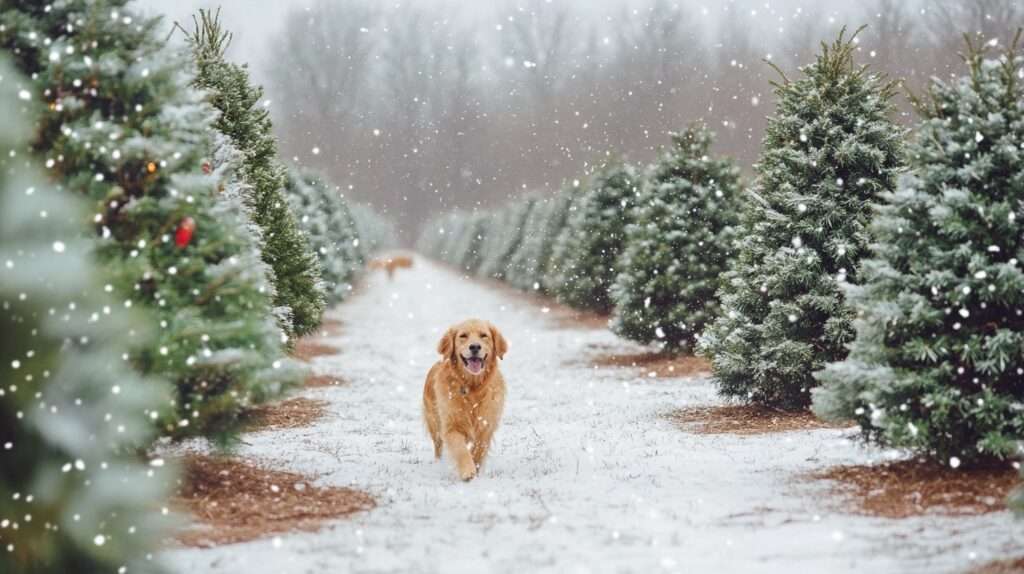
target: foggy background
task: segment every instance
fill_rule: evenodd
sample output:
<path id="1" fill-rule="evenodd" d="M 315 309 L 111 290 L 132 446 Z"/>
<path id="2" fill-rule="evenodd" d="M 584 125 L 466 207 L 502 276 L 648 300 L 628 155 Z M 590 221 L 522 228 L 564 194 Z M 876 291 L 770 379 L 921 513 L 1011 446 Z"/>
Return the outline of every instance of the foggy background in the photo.
<path id="1" fill-rule="evenodd" d="M 964 32 L 1005 45 L 1024 22 L 1024 0 L 818 0 L 814 1 L 610 0 L 499 0 L 484 2 L 429 0 L 388 3 L 371 0 L 258 0 L 188 1 L 143 0 L 144 10 L 190 25 L 190 14 L 199 7 L 223 7 L 222 22 L 236 35 L 229 55 L 234 61 L 248 63 L 256 80 L 265 86 L 283 157 L 325 170 L 350 198 L 370 203 L 399 222 L 406 243 L 414 240 L 420 224 L 435 211 L 495 206 L 527 190 L 553 190 L 573 179 L 583 179 L 611 157 L 646 164 L 668 140 L 667 134 L 697 120 L 707 122 L 718 135 L 717 151 L 737 158 L 748 175 L 758 153 L 766 116 L 774 111 L 771 81 L 781 79 L 763 60 L 770 60 L 791 77 L 812 58 L 822 40 L 832 41 L 842 26 L 869 26 L 859 37 L 859 62 L 907 82 L 908 88 L 919 92 L 930 77 L 960 73 Z M 902 120 L 914 120 L 904 96 L 899 99 Z"/>

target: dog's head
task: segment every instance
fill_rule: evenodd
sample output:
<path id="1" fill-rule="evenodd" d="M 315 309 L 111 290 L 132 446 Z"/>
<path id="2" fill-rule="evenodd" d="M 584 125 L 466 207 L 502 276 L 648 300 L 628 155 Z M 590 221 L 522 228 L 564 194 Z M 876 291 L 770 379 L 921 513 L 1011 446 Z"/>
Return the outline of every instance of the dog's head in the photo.
<path id="1" fill-rule="evenodd" d="M 495 368 L 498 360 L 503 358 L 508 348 L 508 343 L 500 331 L 489 322 L 475 319 L 471 319 L 452 326 L 444 334 L 438 344 L 438 352 L 452 363 L 461 374 L 472 379 L 484 377 Z"/>

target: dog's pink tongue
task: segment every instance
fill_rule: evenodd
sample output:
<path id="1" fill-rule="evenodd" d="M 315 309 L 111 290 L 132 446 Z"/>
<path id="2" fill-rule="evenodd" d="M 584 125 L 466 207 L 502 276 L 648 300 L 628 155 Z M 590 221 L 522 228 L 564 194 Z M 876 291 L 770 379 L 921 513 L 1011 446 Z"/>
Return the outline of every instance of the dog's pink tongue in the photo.
<path id="1" fill-rule="evenodd" d="M 469 371 L 474 374 L 478 374 L 482 370 L 483 366 L 483 360 L 479 358 L 471 358 L 467 360 L 467 366 Z"/>

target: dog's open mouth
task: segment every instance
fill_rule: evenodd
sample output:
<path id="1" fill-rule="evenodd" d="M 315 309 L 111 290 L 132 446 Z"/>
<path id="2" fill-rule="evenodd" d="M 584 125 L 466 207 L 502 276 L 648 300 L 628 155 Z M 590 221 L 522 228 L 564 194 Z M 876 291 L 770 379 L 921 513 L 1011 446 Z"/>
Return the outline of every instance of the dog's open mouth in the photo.
<path id="1" fill-rule="evenodd" d="M 478 357 L 462 357 L 462 361 L 466 369 L 472 374 L 476 375 L 481 373 L 484 367 L 484 358 Z"/>

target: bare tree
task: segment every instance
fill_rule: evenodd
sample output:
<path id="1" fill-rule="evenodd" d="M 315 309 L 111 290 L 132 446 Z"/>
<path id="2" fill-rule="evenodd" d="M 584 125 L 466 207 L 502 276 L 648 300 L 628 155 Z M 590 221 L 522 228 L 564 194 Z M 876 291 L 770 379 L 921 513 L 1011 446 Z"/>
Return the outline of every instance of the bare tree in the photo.
<path id="1" fill-rule="evenodd" d="M 701 111 L 700 105 L 694 105 L 691 95 L 697 89 L 693 81 L 701 72 L 705 56 L 695 31 L 684 25 L 685 12 L 679 4 L 674 4 L 667 0 L 655 0 L 644 8 L 624 9 L 616 21 L 616 43 L 614 59 L 611 63 L 609 76 L 616 90 L 612 100 L 619 108 L 624 120 L 620 126 L 624 131 L 622 139 L 624 149 L 647 149 L 652 151 L 665 140 L 664 132 L 680 129 Z"/>
<path id="2" fill-rule="evenodd" d="M 323 126 L 331 126 L 343 133 L 355 124 L 371 69 L 371 56 L 374 52 L 377 35 L 372 32 L 379 22 L 379 13 L 372 4 L 356 0 L 319 0 L 311 9 L 294 11 L 288 16 L 283 32 L 275 43 L 281 46 L 279 58 L 273 58 L 270 70 L 271 88 L 281 103 L 280 109 L 286 109 L 285 138 L 290 141 L 305 139 L 321 131 Z M 343 137 L 335 143 L 344 144 L 348 139 Z"/>
<path id="3" fill-rule="evenodd" d="M 346 192 L 390 210 L 413 230 L 431 211 L 492 205 L 531 189 L 557 189 L 564 181 L 580 178 L 615 155 L 640 163 L 652 159 L 669 132 L 702 119 L 718 133 L 718 149 L 750 167 L 758 155 L 766 118 L 773 111 L 770 81 L 779 77 L 763 60 L 769 59 L 792 77 L 843 24 L 852 29 L 868 24 L 860 38 L 860 61 L 920 88 L 928 76 L 949 74 L 962 46 L 961 30 L 989 39 L 1004 36 L 1022 21 L 1021 0 L 927 0 L 923 18 L 903 0 L 865 0 L 839 18 L 813 7 L 795 11 L 777 28 L 775 20 L 749 14 L 740 2 L 718 3 L 709 19 L 701 19 L 695 0 L 638 0 L 621 3 L 623 10 L 590 9 L 590 4 L 557 0 L 505 0 L 474 24 L 454 2 L 447 7 L 406 4 L 386 6 L 372 0 L 315 0 L 310 9 L 294 8 L 272 50 L 268 90 L 285 154 L 323 167 Z"/>
<path id="4" fill-rule="evenodd" d="M 992 40 L 1006 40 L 1014 34 L 1015 30 L 1024 25 L 1024 5 L 1018 0 L 933 0 L 927 4 L 925 20 L 933 47 L 931 53 L 934 63 L 931 71 L 936 75 L 946 75 L 959 69 L 959 59 L 956 55 L 963 52 L 963 35 L 973 36 L 980 43 Z"/>
<path id="5" fill-rule="evenodd" d="M 505 59 L 503 63 L 512 73 L 505 75 L 519 80 L 522 89 L 534 100 L 536 109 L 545 110 L 550 106 L 566 78 L 565 67 L 569 49 L 568 32 L 569 14 L 565 4 L 555 4 L 541 0 L 529 0 L 524 4 L 513 4 L 506 9 L 501 38 Z"/>

